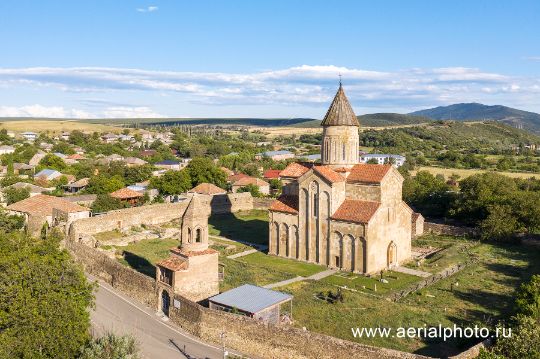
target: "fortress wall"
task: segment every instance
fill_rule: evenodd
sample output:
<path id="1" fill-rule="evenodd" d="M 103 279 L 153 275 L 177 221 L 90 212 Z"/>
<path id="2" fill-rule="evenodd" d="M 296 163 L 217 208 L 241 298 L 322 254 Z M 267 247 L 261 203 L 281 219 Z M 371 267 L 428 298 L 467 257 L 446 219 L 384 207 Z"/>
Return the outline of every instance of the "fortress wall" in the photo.
<path id="1" fill-rule="evenodd" d="M 154 204 L 111 211 L 104 215 L 76 220 L 71 225 L 68 231 L 68 237 L 72 240 L 77 240 L 82 236 L 90 235 L 107 231 L 128 229 L 133 226 L 148 225 L 155 225 L 169 222 L 175 220 L 181 219 L 190 201 L 186 200 L 178 203 Z"/>

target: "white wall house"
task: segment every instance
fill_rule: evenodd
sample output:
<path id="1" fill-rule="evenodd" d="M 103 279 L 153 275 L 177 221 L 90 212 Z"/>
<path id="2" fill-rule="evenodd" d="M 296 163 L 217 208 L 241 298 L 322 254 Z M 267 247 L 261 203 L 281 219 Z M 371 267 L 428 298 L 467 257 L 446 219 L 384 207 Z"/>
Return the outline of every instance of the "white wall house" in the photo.
<path id="1" fill-rule="evenodd" d="M 360 162 L 362 163 L 366 163 L 374 158 L 377 162 L 377 164 L 386 164 L 392 162 L 391 158 L 393 159 L 393 163 L 395 167 L 399 167 L 403 165 L 405 163 L 406 159 L 404 156 L 392 154 L 364 154 L 360 156 Z"/>

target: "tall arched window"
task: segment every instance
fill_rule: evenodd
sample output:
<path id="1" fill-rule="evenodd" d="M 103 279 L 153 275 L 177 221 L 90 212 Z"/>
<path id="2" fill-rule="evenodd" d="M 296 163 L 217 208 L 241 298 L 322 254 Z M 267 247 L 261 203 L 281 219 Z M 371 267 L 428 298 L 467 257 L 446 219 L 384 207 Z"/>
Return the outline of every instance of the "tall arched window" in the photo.
<path id="1" fill-rule="evenodd" d="M 192 241 L 192 232 L 190 228 L 189 227 L 187 231 L 188 235 L 188 242 L 191 243 Z"/>
<path id="2" fill-rule="evenodd" d="M 342 160 L 345 160 L 346 156 L 346 146 L 344 142 L 342 145 Z"/>
<path id="3" fill-rule="evenodd" d="M 196 242 L 199 243 L 200 243 L 202 239 L 201 236 L 201 230 L 202 229 L 198 228 L 196 230 Z"/>

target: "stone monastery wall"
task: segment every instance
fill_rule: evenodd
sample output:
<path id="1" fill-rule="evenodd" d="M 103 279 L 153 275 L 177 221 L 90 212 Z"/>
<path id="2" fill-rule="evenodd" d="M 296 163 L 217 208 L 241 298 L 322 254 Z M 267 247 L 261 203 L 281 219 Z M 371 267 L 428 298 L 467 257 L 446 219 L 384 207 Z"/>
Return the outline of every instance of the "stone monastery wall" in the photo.
<path id="1" fill-rule="evenodd" d="M 346 358 L 388 359 L 392 358 L 413 359 L 428 358 L 424 356 L 387 349 L 368 346 L 286 326 L 268 326 L 250 318 L 209 309 L 176 294 L 170 308 L 170 320 L 191 334 L 209 342 L 220 343 L 220 333 L 226 331 L 225 346 L 256 357 L 279 359 L 285 358 L 296 359 L 319 358 L 323 359 Z M 157 308 L 155 281 L 151 278 L 124 266 L 96 250 L 74 241 L 66 240 L 66 247 L 84 268 L 86 272 L 95 276 L 131 297 L 153 308 Z"/>
<path id="2" fill-rule="evenodd" d="M 116 230 L 122 230 L 141 225 L 155 225 L 169 222 L 175 220 L 181 219 L 190 201 L 184 201 L 179 203 L 174 203 L 156 204 L 111 211 L 104 215 L 81 219 L 73 222 L 68 231 L 68 237 L 72 240 L 79 240 L 82 236 L 91 235 L 102 232 Z"/>

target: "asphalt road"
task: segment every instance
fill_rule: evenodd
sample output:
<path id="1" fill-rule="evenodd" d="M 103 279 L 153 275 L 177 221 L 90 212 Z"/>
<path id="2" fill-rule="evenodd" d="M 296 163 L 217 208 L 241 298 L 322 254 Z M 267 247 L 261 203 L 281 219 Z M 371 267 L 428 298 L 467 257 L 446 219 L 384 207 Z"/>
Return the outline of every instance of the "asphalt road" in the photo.
<path id="1" fill-rule="evenodd" d="M 130 334 L 134 336 L 139 344 L 143 358 L 160 359 L 177 359 L 223 358 L 223 353 L 221 348 L 205 343 L 194 337 L 184 332 L 165 321 L 153 311 L 121 294 L 105 283 L 98 281 L 100 285 L 96 295 L 96 309 L 90 314 L 95 333 L 101 335 L 109 331 L 119 334 Z M 90 276 L 90 280 L 96 280 Z"/>

